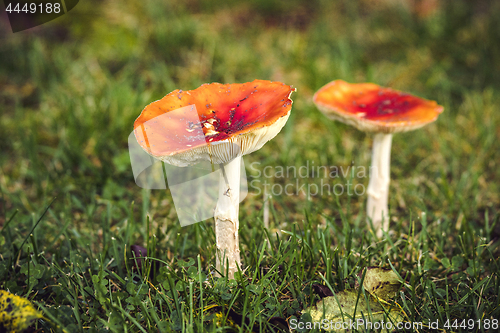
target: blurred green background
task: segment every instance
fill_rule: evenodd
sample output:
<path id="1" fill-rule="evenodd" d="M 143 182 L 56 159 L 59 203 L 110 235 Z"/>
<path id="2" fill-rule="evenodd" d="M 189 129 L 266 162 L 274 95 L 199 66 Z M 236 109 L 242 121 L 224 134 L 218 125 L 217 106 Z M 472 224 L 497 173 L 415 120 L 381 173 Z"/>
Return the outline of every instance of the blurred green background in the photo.
<path id="1" fill-rule="evenodd" d="M 94 316 L 105 318 L 106 314 L 87 312 L 88 303 L 77 305 L 75 299 L 88 299 L 88 294 L 68 296 L 69 289 L 54 286 L 59 283 L 83 290 L 87 284 L 92 287 L 91 276 L 107 269 L 129 282 L 132 274 L 124 267 L 132 243 L 150 248 L 153 237 L 157 257 L 174 265 L 175 260 L 199 255 L 205 272 L 214 261 L 214 237 L 210 221 L 180 229 L 169 191 L 143 191 L 134 184 L 126 142 L 134 121 L 144 107 L 175 89 L 191 90 L 206 82 L 234 83 L 258 79 L 277 80 L 296 87 L 291 117 L 281 133 L 257 152 L 245 158 L 245 163 L 259 162 L 263 166 L 300 166 L 312 161 L 318 166 L 369 166 L 371 136 L 325 118 L 312 104 L 312 96 L 317 89 L 336 78 L 352 82 L 374 82 L 438 101 L 446 109 L 435 123 L 417 131 L 395 135 L 393 142 L 390 197 L 393 242 L 368 246 L 373 241 L 364 221 L 365 196 L 274 196 L 271 200 L 271 224 L 269 234 L 262 229 L 263 197 L 251 192 L 240 208 L 242 255 L 245 266 L 256 266 L 263 239 L 280 242 L 281 229 L 290 232 L 295 226 L 315 232 L 317 225 L 329 238 L 329 250 L 349 255 L 352 246 L 359 254 L 336 264 L 326 279 L 337 289 L 353 284 L 357 267 L 387 263 L 388 256 L 398 263 L 397 268 L 424 275 L 414 264 L 419 257 L 425 270 L 443 279 L 450 271 L 440 258 L 460 257 L 464 263 L 454 268 L 483 267 L 455 283 L 458 294 L 460 281 L 477 282 L 486 276 L 497 279 L 498 263 L 490 259 L 498 256 L 500 199 L 500 2 L 453 0 L 349 0 L 151 1 L 81 1 L 71 12 L 56 20 L 29 30 L 13 34 L 3 13 L 0 29 L 0 287 L 41 302 L 53 310 L 61 325 L 81 330 L 92 325 Z M 317 253 L 300 264 L 313 266 L 297 282 L 296 288 L 304 292 L 325 268 Z M 493 285 L 491 304 L 484 300 L 487 314 L 498 310 L 498 280 Z M 297 310 L 287 305 L 278 311 L 267 307 L 262 316 L 289 316 Z M 408 246 L 410 234 L 416 237 L 424 250 Z M 54 197 L 55 201 L 29 237 L 31 230 Z M 423 298 L 411 300 L 416 308 L 431 305 Z M 264 258 L 270 268 L 277 260 L 270 251 Z M 415 310 L 413 320 L 433 317 Z M 75 276 L 64 283 L 59 281 L 61 272 Z M 28 278 L 30 265 L 39 272 L 37 278 Z M 478 248 L 486 247 L 492 256 L 481 257 Z M 57 306 L 67 303 L 74 310 L 61 310 Z M 314 298 L 299 299 L 301 307 Z M 447 313 L 463 311 L 458 305 Z M 420 219 L 421 212 L 426 212 L 426 222 Z M 255 319 L 262 314 L 256 306 Z M 440 312 L 438 304 L 430 313 Z"/>

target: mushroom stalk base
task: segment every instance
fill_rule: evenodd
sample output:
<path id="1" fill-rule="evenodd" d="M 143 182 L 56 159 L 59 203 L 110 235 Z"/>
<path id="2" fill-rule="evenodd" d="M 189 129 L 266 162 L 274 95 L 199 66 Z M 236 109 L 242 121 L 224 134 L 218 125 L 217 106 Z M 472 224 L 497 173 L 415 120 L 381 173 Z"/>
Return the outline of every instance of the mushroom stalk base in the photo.
<path id="1" fill-rule="evenodd" d="M 239 218 L 238 220 L 239 206 L 240 179 L 241 157 L 237 157 L 232 161 L 221 166 L 221 173 L 219 183 L 219 196 L 214 216 L 215 220 L 216 248 L 217 246 L 216 259 L 216 267 L 217 271 L 226 276 L 230 279 L 234 278 L 234 274 L 241 266 L 238 231 L 239 227 Z"/>
<path id="2" fill-rule="evenodd" d="M 374 140 L 372 154 L 372 163 L 370 169 L 370 179 L 367 191 L 368 196 L 367 207 L 368 224 L 371 220 L 379 238 L 383 235 L 383 230 L 387 229 L 389 223 L 388 198 L 390 178 L 390 155 L 392 139 L 392 134 L 385 134 L 379 133 L 375 135 Z"/>

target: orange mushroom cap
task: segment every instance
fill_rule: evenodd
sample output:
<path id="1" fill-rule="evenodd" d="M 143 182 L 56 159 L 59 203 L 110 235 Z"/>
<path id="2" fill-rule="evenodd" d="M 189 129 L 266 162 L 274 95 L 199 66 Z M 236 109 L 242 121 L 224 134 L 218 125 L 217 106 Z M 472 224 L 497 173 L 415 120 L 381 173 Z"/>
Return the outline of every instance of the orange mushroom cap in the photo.
<path id="1" fill-rule="evenodd" d="M 353 126 L 365 132 L 374 132 L 391 133 L 408 131 L 419 128 L 436 120 L 439 114 L 443 111 L 443 107 L 439 105 L 434 101 L 424 99 L 400 91 L 370 83 L 351 84 L 341 80 L 336 80 L 326 85 L 316 92 L 313 98 L 314 103 L 326 116 Z"/>
<path id="2" fill-rule="evenodd" d="M 198 88 L 190 91 L 175 90 L 161 99 L 146 106 L 134 123 L 134 131 L 140 146 L 153 156 L 168 163 L 180 166 L 195 164 L 200 160 L 210 160 L 216 163 L 224 163 L 235 157 L 233 152 L 227 154 L 228 146 L 237 145 L 242 156 L 259 149 L 279 132 L 288 118 L 292 106 L 291 93 L 296 89 L 282 83 L 262 80 L 256 80 L 241 84 L 222 84 L 218 83 L 204 84 Z"/>

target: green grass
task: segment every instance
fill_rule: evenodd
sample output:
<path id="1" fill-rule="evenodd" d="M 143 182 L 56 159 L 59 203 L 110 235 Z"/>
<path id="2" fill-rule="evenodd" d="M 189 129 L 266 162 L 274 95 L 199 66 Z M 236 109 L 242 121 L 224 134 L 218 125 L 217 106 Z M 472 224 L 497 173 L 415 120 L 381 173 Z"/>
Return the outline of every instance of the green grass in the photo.
<path id="1" fill-rule="evenodd" d="M 301 310 L 320 300 L 312 284 L 330 285 L 335 293 L 355 286 L 366 266 L 393 267 L 406 281 L 395 301 L 404 308 L 408 321 L 425 323 L 458 319 L 500 319 L 500 92 L 500 20 L 500 6 L 488 2 L 444 1 L 429 17 L 418 16 L 411 6 L 389 1 L 278 1 L 201 1 L 81 2 L 69 14 L 33 30 L 12 34 L 4 21 L 0 26 L 0 269 L 0 288 L 32 300 L 49 319 L 34 323 L 34 331 L 98 332 L 219 331 L 280 331 L 285 320 L 301 317 Z M 175 89 L 191 90 L 206 82 L 246 82 L 257 78 L 283 81 L 296 87 L 291 118 L 280 134 L 258 151 L 244 158 L 247 166 L 259 161 L 259 169 L 307 165 L 369 167 L 372 137 L 350 127 L 327 120 L 312 104 L 312 93 L 334 78 L 354 82 L 369 81 L 403 90 L 437 101 L 446 108 L 436 123 L 419 130 L 393 136 L 390 197 L 391 231 L 387 240 L 379 241 L 365 223 L 365 195 L 272 196 L 269 230 L 263 227 L 263 196 L 253 188 L 240 207 L 240 240 L 245 271 L 233 281 L 211 277 L 215 260 L 215 237 L 211 220 L 180 228 L 169 191 L 143 190 L 134 185 L 126 143 L 134 121 L 144 106 Z M 138 270 L 129 246 L 138 245 L 148 248 L 148 258 Z M 347 179 L 367 186 L 368 178 L 336 177 L 333 184 L 345 184 Z M 321 178 L 311 175 L 299 184 L 320 184 Z M 297 179 L 276 177 L 270 182 L 284 185 Z M 249 180 L 261 180 L 254 169 L 248 168 Z"/>

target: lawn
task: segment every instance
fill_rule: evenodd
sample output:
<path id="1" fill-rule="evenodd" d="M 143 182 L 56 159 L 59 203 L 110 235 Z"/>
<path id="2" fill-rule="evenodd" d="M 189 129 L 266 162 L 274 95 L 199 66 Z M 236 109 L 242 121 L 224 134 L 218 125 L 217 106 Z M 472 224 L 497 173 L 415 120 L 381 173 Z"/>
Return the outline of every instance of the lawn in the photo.
<path id="1" fill-rule="evenodd" d="M 324 297 L 323 289 L 335 294 L 354 288 L 364 277 L 369 266 L 388 268 L 398 273 L 403 283 L 391 302 L 401 308 L 405 322 L 425 325 L 408 331 L 428 332 L 437 320 L 441 331 L 496 331 L 484 323 L 500 320 L 500 43 L 500 2 L 453 0 L 396 1 L 258 0 L 82 1 L 69 13 L 45 25 L 13 34 L 3 12 L 0 28 L 0 289 L 29 299 L 44 316 L 30 327 L 31 332 L 52 332 L 287 331 L 291 322 L 307 322 L 306 309 Z M 283 130 L 260 150 L 244 157 L 249 185 L 248 195 L 240 205 L 240 242 L 243 271 L 233 280 L 214 277 L 215 237 L 212 219 L 181 228 L 169 190 L 143 190 L 135 184 L 130 163 L 127 139 L 143 107 L 176 89 L 191 90 L 206 82 L 241 83 L 256 79 L 279 81 L 294 86 L 292 114 Z M 392 145 L 390 197 L 391 231 L 380 239 L 366 222 L 366 193 L 352 190 L 368 187 L 368 178 L 357 172 L 370 165 L 373 136 L 324 117 L 311 101 L 315 91 L 336 78 L 351 82 L 373 82 L 437 101 L 445 109 L 436 122 L 413 132 L 395 134 Z M 345 189 L 343 193 L 313 193 L 314 186 L 326 181 Z M 264 185 L 270 195 L 268 228 L 264 221 Z M 338 176 L 328 178 L 316 170 L 321 166 L 338 170 Z M 134 259 L 134 249 L 147 248 L 147 259 Z M 304 173 L 283 175 L 280 169 L 302 169 Z M 287 195 L 278 190 L 289 183 L 295 191 Z"/>

